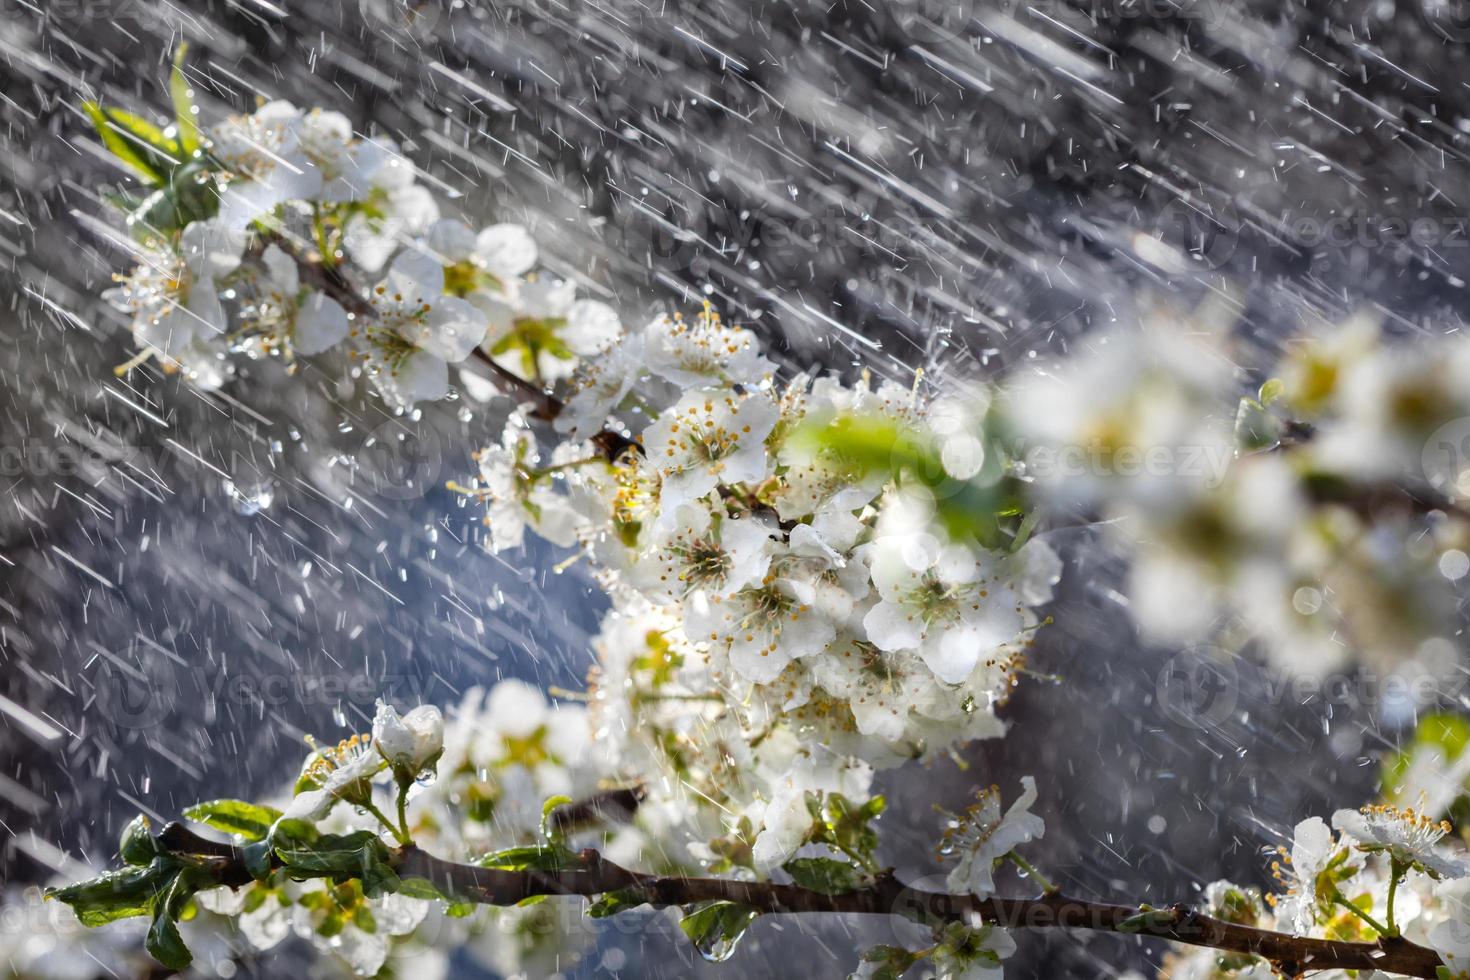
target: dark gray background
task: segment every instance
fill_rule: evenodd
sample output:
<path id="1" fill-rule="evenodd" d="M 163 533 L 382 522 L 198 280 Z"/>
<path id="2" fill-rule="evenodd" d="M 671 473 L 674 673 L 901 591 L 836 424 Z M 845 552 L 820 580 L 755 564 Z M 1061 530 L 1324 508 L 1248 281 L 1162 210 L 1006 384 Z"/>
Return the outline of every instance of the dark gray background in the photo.
<path id="1" fill-rule="evenodd" d="M 0 0 L 0 282 L 0 443 L 9 451 L 0 484 L 0 798 L 8 881 L 43 879 L 51 846 L 105 862 L 119 825 L 141 807 L 165 817 L 203 795 L 270 791 L 297 763 L 301 734 L 361 727 L 376 694 L 450 702 L 463 687 L 509 675 L 576 686 L 602 599 L 576 569 L 557 577 L 541 549 L 495 559 L 478 548 L 477 516 L 441 487 L 470 470 L 469 451 L 494 436 L 493 412 L 434 406 L 420 419 L 392 419 L 329 358 L 288 379 L 276 364 L 247 366 L 221 397 L 203 397 L 147 368 L 119 381 L 109 370 L 130 355 L 125 329 L 95 298 L 125 257 L 104 235 L 96 188 L 122 174 L 101 158 L 75 107 L 87 95 L 161 112 L 168 52 L 184 37 L 206 116 L 252 105 L 255 92 L 345 111 L 357 127 L 398 137 L 471 220 L 521 220 L 533 226 L 550 266 L 613 302 L 631 320 L 706 296 L 760 333 L 788 364 L 907 377 L 914 366 L 995 373 L 1125 318 L 1145 293 L 1190 301 L 1230 287 L 1240 299 L 1243 378 L 1304 321 L 1375 307 L 1399 333 L 1454 331 L 1465 308 L 1470 19 L 1462 4 L 1420 0 L 1277 2 L 821 3 L 466 3 L 71 0 L 39 5 Z M 1171 902 L 1222 873 L 1264 884 L 1261 851 L 1301 816 L 1359 802 L 1373 791 L 1375 752 L 1394 737 L 1364 703 L 1290 705 L 1245 664 L 1226 679 L 1226 701 L 1208 701 L 1196 660 L 1138 646 L 1115 599 L 1118 564 L 1094 545 L 1072 563 L 1034 670 L 1011 707 L 1012 736 L 974 747 L 967 772 L 948 762 L 891 776 L 890 856 L 911 873 L 930 873 L 934 796 L 958 807 L 975 784 L 1038 775 L 1050 832 L 1036 857 L 1081 894 Z M 886 926 L 760 923 L 725 975 L 841 975 L 861 942 L 891 939 Z M 1097 977 L 1156 961 L 1158 949 L 1110 936 L 1023 935 L 1010 976 Z M 626 976 L 686 976 L 690 953 L 666 940 L 630 941 Z M 1161 268 L 1137 236 L 1156 235 L 1182 258 Z M 1345 218 L 1350 240 L 1316 244 L 1314 226 Z M 1415 242 L 1393 226 L 1426 216 L 1436 223 Z M 271 503 L 256 513 L 239 498 L 269 490 Z"/>

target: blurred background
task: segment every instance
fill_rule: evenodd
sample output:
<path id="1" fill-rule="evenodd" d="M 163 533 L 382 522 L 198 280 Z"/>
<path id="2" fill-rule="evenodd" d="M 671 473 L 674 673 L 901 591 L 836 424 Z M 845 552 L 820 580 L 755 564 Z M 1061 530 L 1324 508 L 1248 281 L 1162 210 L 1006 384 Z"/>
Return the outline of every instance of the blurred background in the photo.
<path id="1" fill-rule="evenodd" d="M 272 97 L 346 112 L 356 127 L 399 139 L 451 215 L 528 224 L 549 267 L 616 306 L 630 322 L 706 299 L 762 337 L 786 366 L 911 378 L 913 369 L 991 376 L 1074 346 L 1159 296 L 1184 305 L 1223 295 L 1239 310 L 1237 355 L 1244 382 L 1300 329 L 1367 307 L 1400 334 L 1459 328 L 1470 269 L 1470 6 L 1458 0 L 1137 0 L 744 2 L 288 0 L 0 0 L 0 793 L 6 888 L 47 880 L 73 860 L 106 863 L 120 827 L 139 810 L 165 820 L 199 797 L 271 793 L 299 763 L 302 735 L 364 728 L 376 697 L 452 704 L 467 687 L 509 676 L 579 688 L 603 598 L 576 567 L 558 575 L 543 551 L 493 558 L 481 548 L 479 515 L 443 487 L 472 473 L 471 451 L 497 436 L 496 409 L 464 399 L 394 418 L 329 358 L 286 378 L 277 363 L 249 365 L 221 392 L 206 396 L 147 367 L 114 376 L 132 354 L 125 324 L 97 298 L 127 261 L 98 192 L 121 177 L 80 116 L 82 98 L 161 113 L 168 60 L 181 39 L 206 120 Z M 1199 652 L 1141 648 L 1119 603 L 1116 561 L 1082 528 L 1052 537 L 1072 559 L 1029 677 L 1006 712 L 1014 731 L 958 760 L 889 774 L 888 855 L 907 875 L 933 874 L 934 800 L 959 808 L 975 786 L 1035 774 L 1043 788 L 1046 870 L 1077 894 L 1130 901 L 1175 902 L 1221 875 L 1264 885 L 1264 856 L 1299 817 L 1370 798 L 1380 753 L 1410 717 L 1354 690 L 1303 696 L 1242 662 L 1205 666 Z M 842 975 L 862 944 L 894 939 L 882 923 L 761 921 L 730 964 L 707 967 L 668 934 L 620 930 L 565 970 L 573 976 Z M 1151 976 L 1159 945 L 1081 933 L 1023 935 L 1008 977 Z M 288 952 L 238 969 L 258 975 L 305 975 Z"/>

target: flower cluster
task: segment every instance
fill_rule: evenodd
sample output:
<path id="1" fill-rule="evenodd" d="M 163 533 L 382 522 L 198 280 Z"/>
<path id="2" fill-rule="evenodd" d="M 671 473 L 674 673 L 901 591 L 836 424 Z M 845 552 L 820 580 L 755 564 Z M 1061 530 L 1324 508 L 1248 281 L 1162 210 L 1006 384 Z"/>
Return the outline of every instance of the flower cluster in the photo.
<path id="1" fill-rule="evenodd" d="M 975 475 L 964 438 L 981 424 L 984 412 L 953 393 L 930 398 L 893 384 L 801 376 L 781 385 L 753 335 L 706 308 L 695 317 L 660 316 L 641 330 L 622 333 L 605 355 L 579 369 L 557 426 L 567 437 L 543 457 L 524 416 L 511 416 L 501 444 L 478 454 L 490 547 L 518 547 L 527 527 L 558 545 L 577 545 L 590 558 L 613 604 L 600 639 L 594 704 L 602 730 L 628 760 L 652 757 L 660 768 L 634 770 L 642 778 L 669 768 L 697 773 L 695 799 L 717 802 L 735 828 L 745 820 L 755 829 L 755 859 L 766 868 L 780 865 L 803 843 L 807 793 L 865 794 L 872 769 L 944 751 L 957 742 L 1001 734 L 996 709 L 1005 702 L 1060 571 L 1060 561 L 1043 541 L 952 535 L 936 517 L 936 490 L 909 472 L 900 446 L 890 445 L 890 460 L 877 469 L 823 440 L 821 433 L 854 419 L 936 447 L 949 493 Z M 610 460 L 589 441 L 610 425 L 633 446 Z"/>
<path id="2" fill-rule="evenodd" d="M 1221 881 L 1205 889 L 1204 911 L 1224 921 L 1303 936 L 1351 942 L 1372 942 L 1395 935 L 1438 952 L 1446 964 L 1440 975 L 1455 978 L 1470 975 L 1470 857 L 1459 839 L 1448 837 L 1449 825 L 1408 808 L 1378 805 L 1334 813 L 1330 826 L 1317 816 L 1297 824 L 1290 849 L 1280 848 L 1272 869 L 1280 890 L 1263 896 L 1258 891 Z M 1266 961 L 1247 954 L 1225 954 L 1208 948 L 1173 952 L 1161 965 L 1161 980 L 1264 980 L 1276 974 Z M 1320 976 L 1341 980 L 1363 974 L 1344 971 L 1323 971 Z"/>
<path id="3" fill-rule="evenodd" d="M 272 101 L 184 140 L 123 112 L 92 107 L 104 138 L 125 126 L 142 155 L 127 145 L 113 146 L 152 192 L 123 198 L 138 264 L 104 298 L 128 316 L 142 359 L 152 357 L 206 389 L 220 386 L 232 371 L 229 354 L 279 357 L 288 362 L 344 345 L 390 404 L 400 408 L 449 395 L 449 367 L 477 353 L 530 380 L 565 376 L 576 357 L 596 354 L 617 335 L 617 314 L 601 302 L 577 298 L 575 284 L 533 273 L 538 257 L 535 239 L 519 224 L 496 224 L 476 232 L 457 220 L 440 217 L 439 206 L 390 138 L 357 134 L 343 114 Z"/>
<path id="4" fill-rule="evenodd" d="M 1360 318 L 1291 344 L 1258 395 L 1241 399 L 1228 312 L 1207 306 L 1189 319 L 1166 307 L 1143 317 L 1135 328 L 1096 338 L 1087 351 L 1008 386 L 1007 419 L 1020 435 L 1022 466 L 1040 499 L 1107 521 L 1107 533 L 1131 554 L 1129 607 L 1146 637 L 1163 643 L 1218 642 L 1231 650 L 1255 638 L 1275 664 L 1290 673 L 1319 677 L 1356 658 L 1385 669 L 1415 658 L 1441 670 L 1453 632 L 1457 590 L 1470 568 L 1470 524 L 1459 504 L 1470 467 L 1470 343 L 1455 337 L 1409 346 L 1388 341 L 1373 322 Z"/>
<path id="5" fill-rule="evenodd" d="M 535 845 L 542 838 L 543 800 L 592 797 L 613 769 L 593 735 L 587 710 L 576 704 L 551 705 L 539 689 L 507 679 L 488 689 L 471 689 L 446 718 L 433 706 L 422 706 L 401 717 L 390 706 L 380 705 L 372 733 L 350 737 L 333 747 L 316 747 L 280 809 L 282 819 L 306 819 L 321 833 L 388 832 L 397 844 L 407 840 L 450 860 L 473 862 L 487 854 Z M 271 949 L 292 935 L 311 941 L 323 954 L 325 964 L 362 977 L 397 971 L 412 961 L 414 975 L 447 976 L 447 950 L 459 948 L 501 976 L 548 976 L 574 964 L 591 931 L 570 929 L 552 909 L 540 906 L 446 910 L 435 903 L 403 893 L 369 894 L 360 883 L 336 884 L 320 879 L 298 880 L 283 871 L 238 889 L 220 888 L 199 892 L 199 906 L 216 916 L 205 923 L 209 936 L 222 935 L 237 955 Z M 605 842 L 600 833 L 588 840 L 637 859 L 646 836 L 629 826 Z M 400 819 L 388 816 L 394 783 L 403 791 Z M 199 926 L 190 926 L 190 943 L 204 934 Z"/>

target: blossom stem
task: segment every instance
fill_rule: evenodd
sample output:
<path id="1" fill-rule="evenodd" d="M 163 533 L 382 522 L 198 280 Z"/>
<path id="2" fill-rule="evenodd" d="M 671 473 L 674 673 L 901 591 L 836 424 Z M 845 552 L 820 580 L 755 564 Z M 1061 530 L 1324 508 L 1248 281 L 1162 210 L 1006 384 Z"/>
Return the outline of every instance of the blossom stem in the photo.
<path id="1" fill-rule="evenodd" d="M 1334 891 L 1333 902 L 1343 907 L 1372 927 L 1376 932 L 1385 937 L 1390 937 L 1394 935 L 1393 931 L 1381 923 L 1368 913 L 1345 898 L 1340 892 Z"/>
<path id="2" fill-rule="evenodd" d="M 370 799 L 358 805 L 376 818 L 384 828 L 388 830 L 403 847 L 412 847 L 413 843 L 404 830 L 399 826 L 394 824 Z"/>
<path id="3" fill-rule="evenodd" d="M 1055 884 L 1028 861 L 1016 852 L 1012 851 L 1007 854 L 1007 858 L 1021 871 L 1028 877 L 1035 881 L 1042 889 L 1044 895 L 1051 895 L 1059 892 L 1059 887 Z"/>
<path id="4" fill-rule="evenodd" d="M 1396 892 L 1399 884 L 1406 873 L 1407 869 L 1398 859 L 1394 858 L 1391 861 L 1391 876 L 1387 893 L 1387 901 L 1386 922 L 1388 929 L 1386 935 L 1397 936 L 1399 932 L 1395 920 L 1395 908 Z"/>
<path id="5" fill-rule="evenodd" d="M 408 791 L 412 783 L 408 782 L 399 784 L 396 803 L 398 826 L 401 833 L 400 840 L 407 845 L 412 845 L 412 836 L 408 828 L 406 809 Z"/>

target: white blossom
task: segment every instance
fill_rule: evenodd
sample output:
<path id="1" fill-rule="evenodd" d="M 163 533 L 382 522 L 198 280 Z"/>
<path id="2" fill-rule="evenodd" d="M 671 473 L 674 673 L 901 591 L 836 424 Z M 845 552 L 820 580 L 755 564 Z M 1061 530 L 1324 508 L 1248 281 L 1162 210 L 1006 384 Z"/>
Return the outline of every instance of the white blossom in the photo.
<path id="1" fill-rule="evenodd" d="M 958 856 L 958 862 L 947 878 L 948 887 L 954 892 L 986 898 L 995 893 L 993 876 L 996 864 L 1019 846 L 1042 837 L 1045 829 L 1044 821 L 1029 811 L 1038 796 L 1034 777 L 1027 776 L 1022 778 L 1023 794 L 1002 814 L 999 787 L 991 786 L 977 793 L 977 801 L 947 827 L 940 848 L 942 856 Z"/>
<path id="2" fill-rule="evenodd" d="M 743 395 L 728 391 L 699 390 L 688 393 L 654 422 L 645 433 L 644 444 L 650 462 L 663 476 L 660 523 L 670 524 L 679 505 L 704 497 L 719 486 L 758 481 L 766 477 L 769 462 L 763 441 L 775 425 L 779 410 L 769 398 L 759 394 Z"/>
<path id="3" fill-rule="evenodd" d="M 287 817 L 312 821 L 323 819 L 338 801 L 359 802 L 369 798 L 372 780 L 384 767 L 384 759 L 372 746 L 372 739 L 355 735 L 334 746 L 317 750 L 307 772 L 315 786 L 298 792 L 291 800 L 284 812 Z"/>
<path id="4" fill-rule="evenodd" d="M 1356 840 L 1361 850 L 1382 851 L 1404 866 L 1412 866 L 1435 878 L 1455 879 L 1470 876 L 1470 866 L 1464 859 L 1450 855 L 1440 844 L 1452 828 L 1448 822 L 1418 813 L 1410 808 L 1402 809 L 1389 805 L 1377 805 L 1355 810 L 1342 809 L 1333 814 L 1332 826 Z"/>
<path id="5" fill-rule="evenodd" d="M 401 769 L 415 776 L 433 764 L 444 748 L 444 722 L 440 710 L 434 705 L 421 705 L 401 716 L 391 705 L 378 700 L 373 725 L 372 742 L 385 760 L 396 769 Z"/>
<path id="6" fill-rule="evenodd" d="M 1278 919 L 1296 935 L 1306 935 L 1315 927 L 1318 910 L 1318 880 L 1339 848 L 1335 842 L 1332 832 L 1320 817 L 1311 817 L 1296 824 L 1287 867 L 1276 867 L 1277 876 L 1286 889 L 1284 895 L 1276 899 L 1275 903 Z"/>

